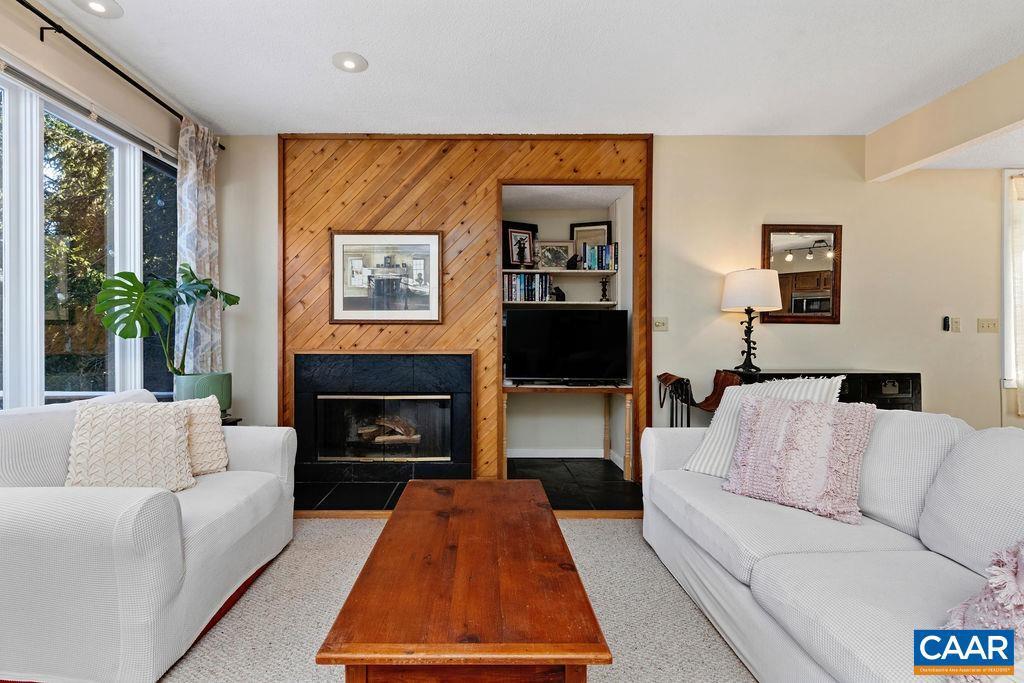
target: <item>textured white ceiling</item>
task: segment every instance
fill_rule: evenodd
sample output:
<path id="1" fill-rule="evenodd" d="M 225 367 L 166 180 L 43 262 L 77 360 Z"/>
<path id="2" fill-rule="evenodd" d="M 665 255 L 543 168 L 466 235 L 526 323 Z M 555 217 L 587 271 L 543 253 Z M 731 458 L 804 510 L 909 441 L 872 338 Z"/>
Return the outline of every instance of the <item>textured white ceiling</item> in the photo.
<path id="1" fill-rule="evenodd" d="M 974 144 L 952 152 L 928 164 L 926 168 L 946 169 L 961 168 L 1024 168 L 1024 125 L 998 135 L 992 136 Z"/>
<path id="2" fill-rule="evenodd" d="M 122 0 L 124 18 L 104 21 L 81 11 L 69 0 L 43 0 L 111 52 L 224 134 L 265 134 L 281 132 L 653 132 L 659 134 L 863 134 L 873 130 L 1024 52 L 1024 3 L 1019 0 L 609 0 L 173 0 Z M 347 75 L 331 66 L 331 54 L 344 50 L 358 51 L 369 60 L 368 72 Z"/>
<path id="3" fill-rule="evenodd" d="M 565 210 L 606 209 L 618 199 L 632 192 L 632 186 L 554 185 L 536 185 L 522 186 L 510 185 L 502 187 L 502 205 L 504 210 Z"/>

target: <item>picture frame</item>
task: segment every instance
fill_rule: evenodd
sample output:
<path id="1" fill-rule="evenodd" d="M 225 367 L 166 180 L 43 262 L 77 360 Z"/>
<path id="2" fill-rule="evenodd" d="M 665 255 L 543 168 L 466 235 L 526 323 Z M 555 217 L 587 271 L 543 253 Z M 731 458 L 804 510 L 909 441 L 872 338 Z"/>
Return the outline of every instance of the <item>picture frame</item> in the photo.
<path id="1" fill-rule="evenodd" d="M 590 221 L 592 222 L 570 223 L 570 240 L 575 244 L 575 254 L 582 255 L 582 244 L 597 245 L 610 244 L 612 239 L 612 221 Z"/>
<path id="2" fill-rule="evenodd" d="M 537 241 L 537 266 L 541 269 L 559 269 L 564 270 L 568 261 L 575 253 L 575 243 L 572 241 Z"/>
<path id="3" fill-rule="evenodd" d="M 507 234 L 509 253 L 509 260 L 512 267 L 526 267 L 534 265 L 534 259 L 533 255 L 534 245 L 534 235 L 531 231 L 515 229 L 508 229 Z M 520 259 L 520 251 L 523 255 Z"/>
<path id="4" fill-rule="evenodd" d="M 442 275 L 443 233 L 439 231 L 404 231 L 396 232 L 346 231 L 331 229 L 330 234 L 331 264 L 331 324 L 391 323 L 398 324 L 440 324 L 442 320 Z"/>
<path id="5" fill-rule="evenodd" d="M 538 226 L 534 224 L 502 220 L 502 268 L 509 269 L 532 266 L 534 262 L 533 248 L 537 241 Z M 529 242 L 526 246 L 530 248 L 526 252 L 527 260 L 523 263 L 519 263 L 517 259 L 513 260 L 516 250 L 509 231 L 516 231 L 520 234 L 527 231 L 530 235 Z"/>

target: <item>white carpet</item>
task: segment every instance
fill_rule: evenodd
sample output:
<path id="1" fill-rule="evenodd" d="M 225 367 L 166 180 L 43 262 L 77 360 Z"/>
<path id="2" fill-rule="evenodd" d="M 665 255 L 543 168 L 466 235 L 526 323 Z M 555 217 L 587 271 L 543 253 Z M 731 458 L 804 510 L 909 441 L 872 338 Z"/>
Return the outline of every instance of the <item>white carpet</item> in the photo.
<path id="1" fill-rule="evenodd" d="M 224 618 L 168 672 L 164 680 L 170 682 L 338 681 L 343 679 L 343 668 L 316 666 L 314 658 L 382 527 L 385 520 L 315 520 L 295 520 L 295 539 Z M 655 683 L 694 681 L 753 681 L 749 673 L 643 540 L 640 520 L 564 520 L 560 523 L 613 655 L 614 665 L 589 667 L 589 680 Z"/>

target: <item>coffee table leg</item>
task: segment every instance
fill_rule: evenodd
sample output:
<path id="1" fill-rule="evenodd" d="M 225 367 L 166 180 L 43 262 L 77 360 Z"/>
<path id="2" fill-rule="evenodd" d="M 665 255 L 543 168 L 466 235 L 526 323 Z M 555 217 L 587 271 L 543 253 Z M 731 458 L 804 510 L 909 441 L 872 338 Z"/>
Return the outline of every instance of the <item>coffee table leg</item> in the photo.
<path id="1" fill-rule="evenodd" d="M 566 665 L 564 679 L 566 683 L 586 683 L 587 677 L 587 667 L 584 665 Z"/>
<path id="2" fill-rule="evenodd" d="M 364 665 L 345 665 L 345 679 L 346 683 L 366 683 L 367 679 L 367 667 Z"/>

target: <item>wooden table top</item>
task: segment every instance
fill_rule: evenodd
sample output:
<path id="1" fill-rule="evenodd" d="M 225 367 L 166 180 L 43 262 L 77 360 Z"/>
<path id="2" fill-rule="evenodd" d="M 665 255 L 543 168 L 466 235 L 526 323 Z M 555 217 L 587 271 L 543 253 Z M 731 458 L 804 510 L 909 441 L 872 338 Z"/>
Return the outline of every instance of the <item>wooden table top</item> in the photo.
<path id="1" fill-rule="evenodd" d="M 317 655 L 317 664 L 577 664 L 611 664 L 611 654 L 540 482 L 533 480 L 410 481 Z"/>

